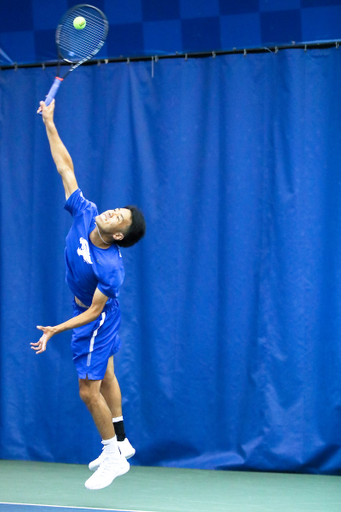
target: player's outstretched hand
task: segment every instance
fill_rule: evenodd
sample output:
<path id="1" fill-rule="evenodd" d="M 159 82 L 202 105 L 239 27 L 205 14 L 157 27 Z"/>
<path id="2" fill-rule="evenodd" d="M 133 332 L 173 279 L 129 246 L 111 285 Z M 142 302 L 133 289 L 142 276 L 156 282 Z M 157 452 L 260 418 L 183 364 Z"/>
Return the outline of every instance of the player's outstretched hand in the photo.
<path id="1" fill-rule="evenodd" d="M 44 101 L 40 101 L 40 105 L 37 111 L 37 113 L 42 113 L 43 120 L 45 124 L 49 120 L 53 120 L 54 111 L 55 105 L 55 100 L 53 99 L 51 103 L 47 106 L 46 106 Z"/>
<path id="2" fill-rule="evenodd" d="M 36 351 L 36 354 L 39 354 L 45 351 L 47 343 L 51 337 L 55 334 L 55 331 L 53 327 L 47 326 L 49 327 L 37 326 L 38 329 L 43 331 L 44 334 L 43 334 L 38 342 L 30 344 L 32 349 Z"/>

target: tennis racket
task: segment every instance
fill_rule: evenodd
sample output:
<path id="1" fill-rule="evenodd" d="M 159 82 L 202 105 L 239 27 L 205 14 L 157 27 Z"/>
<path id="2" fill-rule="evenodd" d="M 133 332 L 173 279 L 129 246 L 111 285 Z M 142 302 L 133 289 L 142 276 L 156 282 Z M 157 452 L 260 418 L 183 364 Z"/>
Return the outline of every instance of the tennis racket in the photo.
<path id="1" fill-rule="evenodd" d="M 103 45 L 107 36 L 109 27 L 107 19 L 103 12 L 97 8 L 87 4 L 79 4 L 68 10 L 62 18 L 56 30 L 56 42 L 58 53 L 58 61 L 57 74 L 45 100 L 46 107 L 50 104 L 54 98 L 62 82 L 69 73 L 96 55 Z M 81 29 L 74 28 L 74 20 L 79 17 L 84 18 L 85 22 L 85 27 Z M 62 61 L 72 64 L 67 72 L 60 78 L 61 65 Z"/>

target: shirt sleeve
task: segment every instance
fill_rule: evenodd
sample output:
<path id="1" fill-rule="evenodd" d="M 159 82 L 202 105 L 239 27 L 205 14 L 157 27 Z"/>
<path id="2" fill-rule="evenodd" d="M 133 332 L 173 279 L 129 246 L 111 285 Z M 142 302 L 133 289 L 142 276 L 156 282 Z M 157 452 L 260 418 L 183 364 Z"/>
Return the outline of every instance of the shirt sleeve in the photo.
<path id="1" fill-rule="evenodd" d="M 64 208 L 74 217 L 81 213 L 86 209 L 95 205 L 88 200 L 84 198 L 82 191 L 79 188 L 73 192 L 65 203 Z"/>

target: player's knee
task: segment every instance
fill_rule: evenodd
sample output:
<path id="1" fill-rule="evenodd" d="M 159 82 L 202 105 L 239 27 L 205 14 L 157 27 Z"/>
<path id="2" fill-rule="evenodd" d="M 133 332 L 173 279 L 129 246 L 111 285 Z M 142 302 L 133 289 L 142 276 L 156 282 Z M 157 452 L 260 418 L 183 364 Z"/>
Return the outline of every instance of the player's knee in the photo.
<path id="1" fill-rule="evenodd" d="M 85 404 L 88 405 L 97 400 L 97 396 L 98 394 L 97 390 L 92 389 L 92 388 L 85 385 L 80 384 L 79 389 L 79 393 L 80 397 Z"/>
<path id="2" fill-rule="evenodd" d="M 82 401 L 86 403 L 88 399 L 88 392 L 86 388 L 81 386 L 79 388 L 79 395 L 82 400 Z"/>

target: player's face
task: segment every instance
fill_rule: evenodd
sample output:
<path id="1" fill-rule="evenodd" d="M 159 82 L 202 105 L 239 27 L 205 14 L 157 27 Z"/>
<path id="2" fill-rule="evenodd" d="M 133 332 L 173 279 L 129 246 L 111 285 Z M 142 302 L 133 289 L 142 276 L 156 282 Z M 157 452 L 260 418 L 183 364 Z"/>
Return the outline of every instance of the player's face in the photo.
<path id="1" fill-rule="evenodd" d="M 120 232 L 124 232 L 131 224 L 131 210 L 124 208 L 117 208 L 113 210 L 108 210 L 97 216 L 95 220 L 101 231 L 105 234 L 114 234 Z"/>

